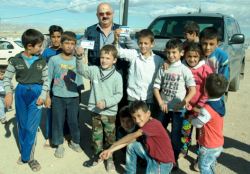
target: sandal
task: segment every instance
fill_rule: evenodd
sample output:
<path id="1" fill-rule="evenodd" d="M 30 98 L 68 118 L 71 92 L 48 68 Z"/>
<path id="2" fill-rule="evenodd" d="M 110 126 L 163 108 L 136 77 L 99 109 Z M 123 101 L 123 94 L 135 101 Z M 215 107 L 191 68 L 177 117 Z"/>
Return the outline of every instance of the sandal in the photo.
<path id="1" fill-rule="evenodd" d="M 21 156 L 20 156 L 17 161 L 18 166 L 19 165 L 23 165 L 24 163 L 21 158 Z"/>
<path id="2" fill-rule="evenodd" d="M 5 118 L 1 118 L 0 121 L 2 124 L 6 124 L 7 123 L 7 119 L 4 117 Z"/>
<path id="3" fill-rule="evenodd" d="M 41 167 L 38 161 L 36 160 L 32 160 L 28 162 L 29 165 L 32 171 L 35 172 L 39 171 L 41 168 Z"/>

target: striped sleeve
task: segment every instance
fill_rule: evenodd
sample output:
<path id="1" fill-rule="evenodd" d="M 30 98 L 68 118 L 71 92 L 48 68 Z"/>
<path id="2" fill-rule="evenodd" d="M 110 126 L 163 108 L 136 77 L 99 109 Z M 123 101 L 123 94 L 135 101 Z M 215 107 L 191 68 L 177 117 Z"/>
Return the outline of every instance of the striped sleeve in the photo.
<path id="1" fill-rule="evenodd" d="M 12 64 L 8 64 L 8 66 L 5 72 L 4 77 L 4 81 L 3 79 L 4 85 L 4 89 L 6 93 L 6 94 L 11 92 L 12 94 L 12 90 L 11 86 L 12 88 L 12 82 L 11 84 L 12 79 L 16 72 L 15 68 Z"/>
<path id="2" fill-rule="evenodd" d="M 47 91 L 49 90 L 48 75 L 48 69 L 47 65 L 43 68 L 42 75 L 42 79 L 43 83 L 41 95 L 39 97 L 43 99 L 44 101 L 46 99 Z"/>

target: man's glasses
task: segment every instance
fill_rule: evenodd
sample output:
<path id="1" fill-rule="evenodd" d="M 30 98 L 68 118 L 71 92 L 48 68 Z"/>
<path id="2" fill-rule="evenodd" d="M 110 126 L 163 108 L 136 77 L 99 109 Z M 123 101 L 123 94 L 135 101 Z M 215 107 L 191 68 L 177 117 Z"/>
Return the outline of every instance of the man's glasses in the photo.
<path id="1" fill-rule="evenodd" d="M 99 14 L 99 16 L 103 17 L 104 15 L 108 16 L 112 15 L 112 13 L 108 11 L 109 12 L 101 12 L 97 13 Z"/>

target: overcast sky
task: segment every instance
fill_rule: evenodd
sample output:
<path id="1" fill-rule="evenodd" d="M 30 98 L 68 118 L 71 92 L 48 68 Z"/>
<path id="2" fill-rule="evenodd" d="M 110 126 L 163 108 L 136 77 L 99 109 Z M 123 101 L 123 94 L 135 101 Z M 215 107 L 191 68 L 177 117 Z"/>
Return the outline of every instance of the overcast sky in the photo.
<path id="1" fill-rule="evenodd" d="M 35 27 L 43 26 L 44 27 L 48 27 L 53 24 L 61 25 L 65 29 L 75 29 L 84 28 L 97 22 L 96 13 L 96 8 L 99 3 L 104 1 L 94 0 L 0 0 L 0 24 L 14 24 L 31 25 Z M 250 0 L 208 0 L 204 1 L 194 0 L 129 0 L 129 10 L 128 25 L 132 28 L 146 28 L 152 20 L 159 15 L 192 12 L 197 12 L 200 6 L 203 12 L 217 12 L 233 16 L 238 20 L 243 33 L 250 37 Z M 119 0 L 110 0 L 105 2 L 111 3 L 115 11 L 115 22 L 119 23 Z M 39 15 L 32 15 L 37 14 Z"/>

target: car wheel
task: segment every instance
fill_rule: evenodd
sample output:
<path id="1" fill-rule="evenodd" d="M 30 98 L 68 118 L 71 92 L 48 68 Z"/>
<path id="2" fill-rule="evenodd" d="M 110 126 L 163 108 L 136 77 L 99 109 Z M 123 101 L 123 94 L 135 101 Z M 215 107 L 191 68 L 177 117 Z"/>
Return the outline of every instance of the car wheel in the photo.
<path id="1" fill-rule="evenodd" d="M 244 79 L 244 75 L 245 63 L 245 57 L 242 62 L 240 75 L 240 79 Z"/>
<path id="2" fill-rule="evenodd" d="M 229 87 L 229 91 L 237 91 L 239 89 L 240 79 L 240 73 L 238 73 L 238 74 L 230 83 Z"/>

